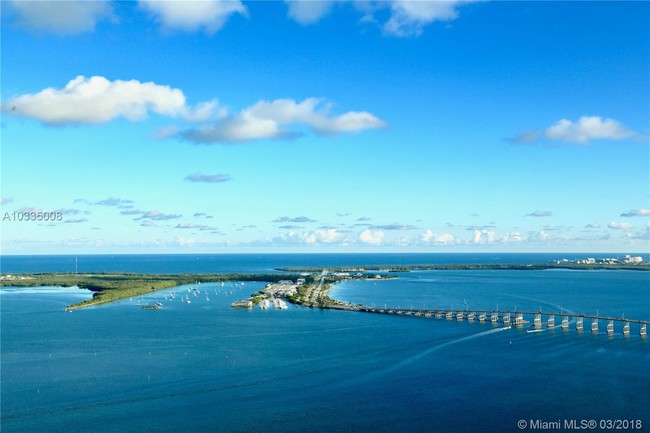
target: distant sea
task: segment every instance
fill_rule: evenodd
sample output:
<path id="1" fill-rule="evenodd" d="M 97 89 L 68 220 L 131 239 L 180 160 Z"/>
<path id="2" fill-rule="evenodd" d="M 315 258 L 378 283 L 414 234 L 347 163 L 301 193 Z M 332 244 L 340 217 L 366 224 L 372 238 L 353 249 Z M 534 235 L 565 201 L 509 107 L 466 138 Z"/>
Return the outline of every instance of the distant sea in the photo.
<path id="1" fill-rule="evenodd" d="M 282 267 L 336 266 L 382 264 L 396 265 L 401 264 L 471 264 L 478 263 L 495 264 L 548 263 L 554 260 L 612 257 L 623 257 L 619 254 L 605 253 L 577 254 L 573 253 L 531 253 L 527 254 L 513 253 L 485 253 L 481 254 L 469 253 L 445 254 L 432 253 L 372 254 L 352 254 L 172 254 L 150 255 L 62 255 L 0 256 L 0 273 L 76 272 L 109 272 L 164 273 L 190 273 L 273 272 L 275 268 Z M 636 256 L 643 256 L 645 261 L 650 258 L 648 254 L 630 254 Z"/>
<path id="2" fill-rule="evenodd" d="M 0 426 L 2 432 L 437 432 L 528 432 L 536 422 L 560 422 L 563 428 L 552 431 L 570 431 L 571 421 L 596 422 L 596 432 L 613 431 L 599 427 L 609 420 L 641 423 L 641 432 L 650 430 L 650 369 L 650 345 L 633 326 L 631 335 L 567 331 L 557 329 L 534 333 L 485 324 L 292 307 L 287 310 L 232 309 L 229 304 L 261 288 L 265 283 L 191 285 L 202 290 L 189 304 L 179 302 L 181 292 L 187 296 L 189 285 L 66 314 L 64 306 L 92 296 L 88 291 L 75 288 L 0 288 Z M 423 271 L 397 274 L 399 279 L 387 281 L 351 281 L 337 285 L 329 295 L 349 302 L 405 308 L 491 308 L 566 311 L 588 314 L 601 313 L 650 320 L 650 271 L 483 271 Z M 78 272 L 117 271 L 151 273 L 269 272 L 278 267 L 383 264 L 469 263 L 545 263 L 556 259 L 616 256 L 611 254 L 383 254 L 153 255 L 77 256 Z M 2 256 L 2 273 L 75 272 L 75 256 Z M 162 310 L 143 310 L 139 307 L 157 301 L 164 303 Z"/>

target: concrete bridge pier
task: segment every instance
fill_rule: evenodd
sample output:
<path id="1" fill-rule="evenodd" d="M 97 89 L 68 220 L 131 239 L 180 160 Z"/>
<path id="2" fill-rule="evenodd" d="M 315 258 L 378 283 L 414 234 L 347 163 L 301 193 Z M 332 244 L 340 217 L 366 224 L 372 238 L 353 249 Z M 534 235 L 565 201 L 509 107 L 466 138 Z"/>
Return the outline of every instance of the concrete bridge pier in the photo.
<path id="1" fill-rule="evenodd" d="M 584 318 L 582 317 L 577 317 L 576 322 L 576 330 L 581 332 L 584 328 L 584 323 L 583 325 Z"/>
<path id="2" fill-rule="evenodd" d="M 593 318 L 592 321 L 591 326 L 591 330 L 593 333 L 597 333 L 599 328 L 598 318 Z"/>
<path id="3" fill-rule="evenodd" d="M 644 337 L 647 336 L 647 326 L 644 322 L 640 327 L 640 336 Z"/>
<path id="4" fill-rule="evenodd" d="M 607 325 L 607 333 L 610 335 L 614 333 L 614 321 L 612 320 L 608 320 Z"/>
<path id="5" fill-rule="evenodd" d="M 555 316 L 550 314 L 547 320 L 547 324 L 548 328 L 554 328 L 555 326 Z"/>
<path id="6" fill-rule="evenodd" d="M 626 321 L 624 323 L 623 329 L 623 333 L 626 337 L 627 336 L 630 334 L 630 323 Z"/>
<path id="7" fill-rule="evenodd" d="M 540 313 L 536 313 L 534 316 L 534 325 L 533 323 L 534 328 L 541 328 L 542 326 L 541 314 Z"/>
<path id="8" fill-rule="evenodd" d="M 493 311 L 491 314 L 491 318 L 490 319 L 492 323 L 497 323 L 499 318 L 498 312 L 497 311 Z"/>
<path id="9" fill-rule="evenodd" d="M 504 313 L 502 319 L 504 324 L 509 325 L 510 325 L 511 321 L 510 313 L 508 312 L 506 313 Z"/>
<path id="10" fill-rule="evenodd" d="M 569 327 L 569 320 L 568 316 L 562 316 L 562 321 L 561 325 L 562 329 L 568 329 Z"/>

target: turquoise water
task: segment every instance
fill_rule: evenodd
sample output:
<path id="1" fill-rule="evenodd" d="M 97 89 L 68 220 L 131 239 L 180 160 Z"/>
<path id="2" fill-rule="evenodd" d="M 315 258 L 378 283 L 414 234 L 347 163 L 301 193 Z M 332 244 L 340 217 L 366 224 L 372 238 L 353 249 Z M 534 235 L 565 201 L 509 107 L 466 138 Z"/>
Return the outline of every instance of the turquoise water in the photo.
<path id="1" fill-rule="evenodd" d="M 1 386 L 2 432 L 403 432 L 516 432 L 518 420 L 599 419 L 617 418 L 641 419 L 648 430 L 650 344 L 637 335 L 629 336 L 553 331 L 528 334 L 523 330 L 501 330 L 492 326 L 449 321 L 291 307 L 287 310 L 241 310 L 229 308 L 230 303 L 258 289 L 263 283 L 230 284 L 201 284 L 202 294 L 186 305 L 178 299 L 188 286 L 176 288 L 176 300 L 164 300 L 171 290 L 68 313 L 62 307 L 91 295 L 84 290 L 55 288 L 1 289 Z M 332 296 L 355 302 L 408 306 L 448 307 L 495 308 L 562 308 L 580 313 L 624 314 L 631 318 L 650 319 L 650 273 L 623 271 L 430 271 L 402 274 L 399 280 L 342 283 L 332 291 Z M 138 306 L 160 300 L 165 306 L 160 310 L 141 310 Z"/>

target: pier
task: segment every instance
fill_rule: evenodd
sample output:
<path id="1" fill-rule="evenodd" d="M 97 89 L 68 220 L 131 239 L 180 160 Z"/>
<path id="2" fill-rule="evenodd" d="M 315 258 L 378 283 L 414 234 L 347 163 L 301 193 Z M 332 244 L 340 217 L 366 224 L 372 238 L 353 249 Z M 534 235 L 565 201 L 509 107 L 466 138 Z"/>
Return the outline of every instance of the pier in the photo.
<path id="1" fill-rule="evenodd" d="M 591 333 L 597 334 L 604 329 L 600 327 L 601 323 L 605 324 L 604 332 L 608 335 L 619 333 L 625 336 L 630 336 L 632 326 L 642 338 L 647 338 L 647 326 L 650 321 L 617 317 L 562 312 L 526 311 L 474 310 L 430 309 L 375 308 L 376 307 L 360 306 L 338 306 L 329 308 L 380 314 L 387 314 L 408 316 L 428 319 L 433 318 L 451 320 L 462 322 L 475 323 L 478 316 L 478 323 L 485 323 L 488 319 L 494 325 L 501 323 L 507 326 L 513 326 L 520 327 L 532 323 L 531 330 L 552 329 L 556 327 L 555 322 L 556 317 L 560 318 L 561 329 L 566 331 L 573 327 L 578 333 L 583 333 L 586 319 Z"/>

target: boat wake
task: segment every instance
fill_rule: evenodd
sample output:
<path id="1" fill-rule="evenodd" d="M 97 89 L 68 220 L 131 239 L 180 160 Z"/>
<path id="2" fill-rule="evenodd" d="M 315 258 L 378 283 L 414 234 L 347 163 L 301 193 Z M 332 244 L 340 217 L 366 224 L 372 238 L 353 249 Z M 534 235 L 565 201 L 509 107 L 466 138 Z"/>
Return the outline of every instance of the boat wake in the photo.
<path id="1" fill-rule="evenodd" d="M 493 334 L 503 332 L 511 329 L 511 326 L 499 327 L 501 328 L 492 329 L 467 336 L 453 339 L 452 340 L 437 344 L 411 356 L 391 366 L 369 373 L 350 382 L 347 382 L 347 385 L 353 385 L 380 377 L 398 370 L 423 358 L 434 352 L 452 345 L 487 336 Z"/>

